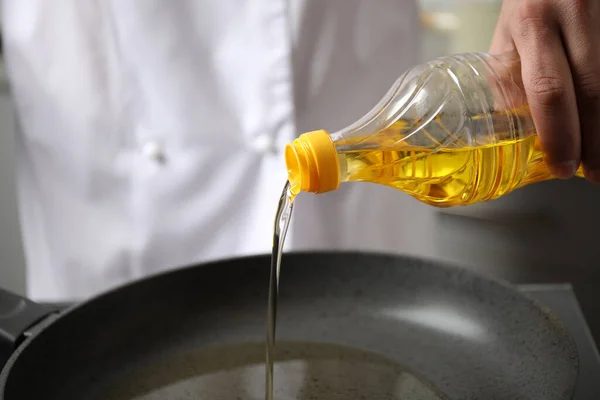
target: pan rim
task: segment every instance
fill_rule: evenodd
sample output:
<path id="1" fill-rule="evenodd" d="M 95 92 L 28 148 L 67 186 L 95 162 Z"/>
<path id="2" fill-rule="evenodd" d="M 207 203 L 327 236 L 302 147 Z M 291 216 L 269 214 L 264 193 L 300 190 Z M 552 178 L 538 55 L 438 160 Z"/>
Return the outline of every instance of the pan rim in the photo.
<path id="1" fill-rule="evenodd" d="M 296 250 L 283 253 L 287 257 L 320 256 L 331 257 L 340 256 L 356 256 L 383 259 L 393 259 L 417 262 L 445 270 L 460 271 L 477 279 L 484 280 L 503 289 L 513 292 L 536 309 L 556 327 L 565 340 L 565 352 L 574 364 L 574 375 L 568 388 L 569 399 L 573 399 L 580 370 L 580 360 L 578 347 L 572 335 L 567 327 L 554 311 L 526 293 L 518 290 L 515 285 L 505 280 L 481 271 L 474 271 L 458 264 L 430 257 L 415 256 L 403 253 L 395 253 L 378 251 L 344 250 Z M 83 300 L 61 311 L 50 314 L 32 327 L 27 338 L 17 347 L 0 371 L 0 400 L 5 400 L 5 391 L 13 367 L 21 355 L 37 337 L 59 321 L 63 320 L 70 315 L 83 309 L 89 304 L 98 302 L 105 298 L 110 297 L 131 287 L 148 284 L 178 274 L 184 274 L 192 269 L 214 266 L 231 262 L 241 262 L 245 260 L 268 259 L 272 255 L 265 253 L 227 257 L 196 263 L 187 264 L 173 269 L 152 273 L 142 278 L 133 280 L 113 287 L 107 290 Z"/>

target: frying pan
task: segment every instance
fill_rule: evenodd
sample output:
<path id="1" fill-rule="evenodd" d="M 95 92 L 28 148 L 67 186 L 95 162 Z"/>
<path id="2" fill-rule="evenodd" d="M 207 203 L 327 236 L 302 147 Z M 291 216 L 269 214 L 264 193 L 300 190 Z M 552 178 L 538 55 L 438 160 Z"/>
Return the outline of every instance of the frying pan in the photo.
<path id="1" fill-rule="evenodd" d="M 337 399 L 545 399 L 572 399 L 578 368 L 577 348 L 565 328 L 554 315 L 507 284 L 492 280 L 457 267 L 408 257 L 355 252 L 322 252 L 314 253 L 287 253 L 282 262 L 275 375 L 276 398 L 280 400 Z M 264 399 L 264 346 L 269 260 L 267 255 L 225 260 L 176 270 L 128 284 L 57 313 L 3 291 L 0 297 L 0 333 L 4 347 L 12 352 L 0 375 L 0 400 L 59 399 L 138 399 Z"/>

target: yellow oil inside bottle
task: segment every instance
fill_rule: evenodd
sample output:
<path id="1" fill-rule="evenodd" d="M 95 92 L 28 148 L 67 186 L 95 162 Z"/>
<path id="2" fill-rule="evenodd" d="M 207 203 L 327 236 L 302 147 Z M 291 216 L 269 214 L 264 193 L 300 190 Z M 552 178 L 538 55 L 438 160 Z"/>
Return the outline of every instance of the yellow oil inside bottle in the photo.
<path id="1" fill-rule="evenodd" d="M 532 135 L 527 138 L 518 140 L 508 140 L 485 146 L 432 149 L 403 145 L 395 141 L 392 149 L 386 142 L 388 135 L 380 135 L 381 143 L 377 146 L 376 138 L 370 137 L 370 149 L 360 149 L 351 142 L 360 142 L 360 138 L 345 139 L 343 143 L 338 143 L 338 154 L 342 168 L 341 181 L 363 181 L 386 185 L 400 190 L 413 196 L 422 202 L 439 207 L 447 207 L 470 204 L 495 199 L 520 187 L 553 178 L 545 163 L 542 150 L 537 135 Z M 584 177 L 581 166 L 577 172 L 577 176 Z"/>

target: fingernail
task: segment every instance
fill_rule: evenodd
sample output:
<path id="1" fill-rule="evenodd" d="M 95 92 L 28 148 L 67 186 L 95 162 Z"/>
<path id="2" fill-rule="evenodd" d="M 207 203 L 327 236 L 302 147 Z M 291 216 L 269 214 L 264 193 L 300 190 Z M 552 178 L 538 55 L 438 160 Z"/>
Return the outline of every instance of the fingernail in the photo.
<path id="1" fill-rule="evenodd" d="M 553 175 L 554 175 L 558 178 L 563 179 L 571 178 L 575 173 L 578 167 L 578 163 L 574 161 L 564 162 L 565 163 L 556 164 L 551 167 L 551 171 Z"/>

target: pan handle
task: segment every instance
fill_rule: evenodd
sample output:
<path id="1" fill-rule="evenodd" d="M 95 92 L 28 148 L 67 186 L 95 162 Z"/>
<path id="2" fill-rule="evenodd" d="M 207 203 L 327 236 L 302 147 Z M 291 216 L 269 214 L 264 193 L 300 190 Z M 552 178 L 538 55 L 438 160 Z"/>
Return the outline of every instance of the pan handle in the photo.
<path id="1" fill-rule="evenodd" d="M 25 337 L 26 331 L 45 317 L 57 311 L 57 307 L 45 306 L 34 302 L 28 299 L 0 288 L 0 371 L 12 353 Z"/>

